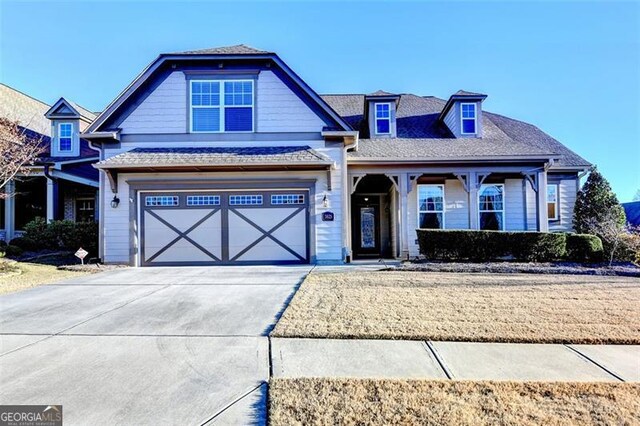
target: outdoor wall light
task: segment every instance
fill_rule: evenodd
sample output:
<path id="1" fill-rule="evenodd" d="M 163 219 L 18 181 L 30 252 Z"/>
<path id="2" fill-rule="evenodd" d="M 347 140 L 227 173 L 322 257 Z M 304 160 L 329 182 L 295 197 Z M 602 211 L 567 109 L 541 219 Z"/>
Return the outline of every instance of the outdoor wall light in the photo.
<path id="1" fill-rule="evenodd" d="M 112 208 L 117 208 L 120 202 L 120 199 L 116 196 L 118 195 L 114 195 L 114 196 L 110 203 Z"/>
<path id="2" fill-rule="evenodd" d="M 326 194 L 325 193 L 323 199 L 322 203 L 323 201 L 323 206 L 324 208 L 328 208 L 329 206 L 329 202 L 328 198 Z"/>

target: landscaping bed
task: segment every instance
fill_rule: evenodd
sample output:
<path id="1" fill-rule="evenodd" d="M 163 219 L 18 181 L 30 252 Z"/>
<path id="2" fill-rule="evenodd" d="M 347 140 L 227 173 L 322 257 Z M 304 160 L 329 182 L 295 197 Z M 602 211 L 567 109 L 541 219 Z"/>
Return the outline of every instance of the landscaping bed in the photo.
<path id="1" fill-rule="evenodd" d="M 636 313 L 640 302 L 640 279 L 627 277 L 588 275 L 487 274 L 392 272 L 380 272 L 310 274 L 295 295 L 271 335 L 279 337 L 355 338 L 541 343 L 640 344 L 640 316 Z"/>
<path id="2" fill-rule="evenodd" d="M 405 262 L 400 266 L 392 269 L 404 271 L 433 272 L 491 273 L 516 273 L 594 275 L 640 277 L 640 268 L 631 262 L 617 263 L 610 266 L 606 264 L 585 264 L 566 262 L 527 263 L 523 262 L 485 262 L 481 263 L 463 262 L 448 262 L 414 261 L 412 262 Z"/>
<path id="3" fill-rule="evenodd" d="M 68 271 L 60 270 L 56 265 L 33 263 L 11 261 L 11 260 L 0 259 L 0 294 L 4 294 L 11 293 L 42 285 L 80 276 L 88 273 L 84 271 Z"/>
<path id="4" fill-rule="evenodd" d="M 272 379 L 269 386 L 269 420 L 271 425 L 402 424 L 444 425 L 478 425 L 553 424 L 576 425 L 635 424 L 640 422 L 640 384 L 629 383 L 477 382 L 406 380 L 310 379 Z"/>

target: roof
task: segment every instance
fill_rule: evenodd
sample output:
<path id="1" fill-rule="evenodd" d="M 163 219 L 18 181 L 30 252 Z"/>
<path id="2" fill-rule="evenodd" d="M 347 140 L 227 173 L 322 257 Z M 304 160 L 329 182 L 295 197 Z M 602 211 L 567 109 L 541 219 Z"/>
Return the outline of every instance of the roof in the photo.
<path id="1" fill-rule="evenodd" d="M 558 166 L 575 167 L 590 167 L 589 163 L 556 140 L 533 125 L 485 111 L 482 113 L 483 138 L 455 138 L 442 122 L 438 118 L 446 103 L 445 100 L 431 96 L 419 96 L 411 94 L 401 94 L 396 113 L 397 121 L 397 138 L 376 139 L 364 137 L 359 140 L 358 150 L 349 152 L 349 158 L 365 160 L 370 159 L 408 160 L 415 159 L 426 159 L 441 160 L 455 158 L 514 157 L 525 156 L 559 156 Z M 344 95 L 326 95 L 321 97 L 355 129 L 361 129 L 361 135 L 367 135 L 366 124 L 363 118 L 364 94 L 346 94 Z"/>
<path id="2" fill-rule="evenodd" d="M 377 91 L 369 94 L 366 96 L 397 96 L 394 94 L 381 90 L 377 90 Z"/>
<path id="3" fill-rule="evenodd" d="M 461 96 L 480 97 L 488 97 L 486 96 L 488 95 L 475 92 L 473 92 L 462 90 L 458 90 L 455 94 L 454 92 L 454 96 Z"/>
<path id="4" fill-rule="evenodd" d="M 199 55 L 201 54 L 211 55 L 222 54 L 220 55 L 239 54 L 243 55 L 246 54 L 268 54 L 274 52 L 269 52 L 251 47 L 244 44 L 239 44 L 239 45 L 216 47 L 197 50 L 193 50 L 180 52 L 174 52 L 173 54 Z"/>
<path id="5" fill-rule="evenodd" d="M 627 222 L 633 226 L 640 226 L 640 201 L 636 201 L 632 202 L 629 202 L 621 204 L 625 211 Z"/>
<path id="6" fill-rule="evenodd" d="M 4 84 L 0 83 L 0 117 L 6 118 L 13 121 L 17 121 L 19 125 L 42 135 L 51 137 L 51 122 L 44 116 L 50 106 L 43 102 L 25 94 Z"/>
<path id="7" fill-rule="evenodd" d="M 329 166 L 334 163 L 331 159 L 307 146 L 281 146 L 279 147 L 233 147 L 199 148 L 137 148 L 102 161 L 96 164 L 96 168 L 105 169 L 155 167 L 183 167 L 260 166 L 276 165 L 313 166 Z"/>

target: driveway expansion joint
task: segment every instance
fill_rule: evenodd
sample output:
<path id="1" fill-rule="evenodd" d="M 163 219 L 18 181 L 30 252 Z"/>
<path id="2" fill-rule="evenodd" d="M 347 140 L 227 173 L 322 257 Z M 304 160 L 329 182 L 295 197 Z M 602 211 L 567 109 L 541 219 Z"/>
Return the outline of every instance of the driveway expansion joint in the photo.
<path id="1" fill-rule="evenodd" d="M 564 346 L 578 355 L 578 356 L 595 365 L 620 381 L 625 383 L 625 380 L 621 377 L 602 365 L 602 364 L 595 361 L 595 360 L 581 352 L 577 349 L 568 344 L 564 344 Z"/>
<path id="2" fill-rule="evenodd" d="M 454 377 L 452 373 L 449 369 L 444 360 L 433 345 L 431 341 L 425 341 L 423 342 L 427 349 L 433 356 L 440 367 L 448 379 L 453 380 Z"/>

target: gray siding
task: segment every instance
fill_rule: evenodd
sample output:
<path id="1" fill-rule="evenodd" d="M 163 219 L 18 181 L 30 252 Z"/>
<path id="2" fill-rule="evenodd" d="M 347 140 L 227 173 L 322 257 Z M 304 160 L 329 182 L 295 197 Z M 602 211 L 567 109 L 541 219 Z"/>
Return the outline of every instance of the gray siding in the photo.
<path id="1" fill-rule="evenodd" d="M 523 179 L 506 179 L 504 183 L 505 193 L 505 230 L 512 231 L 522 231 L 527 230 L 526 218 L 527 214 L 525 200 L 523 194 L 523 186 L 524 182 Z"/>
<path id="2" fill-rule="evenodd" d="M 570 179 L 556 180 L 549 174 L 549 184 L 558 184 L 559 192 L 559 204 L 560 220 L 556 221 L 549 221 L 549 231 L 573 231 L 573 213 L 578 189 L 577 185 L 578 183 L 577 179 Z"/>
<path id="3" fill-rule="evenodd" d="M 368 118 L 370 137 L 373 138 L 395 138 L 397 135 L 396 110 L 396 105 L 395 101 L 378 101 L 372 100 L 367 102 L 369 103 L 368 108 Z M 375 103 L 390 103 L 390 133 L 380 135 L 376 134 L 375 115 Z"/>
<path id="4" fill-rule="evenodd" d="M 468 194 L 459 180 L 455 179 L 456 180 L 445 180 L 445 202 L 446 206 L 445 217 L 445 225 L 446 229 L 469 229 L 469 217 Z"/>
<path id="5" fill-rule="evenodd" d="M 468 102 L 456 101 L 445 116 L 444 121 L 449 129 L 456 138 L 465 137 L 482 137 L 482 113 L 481 102 Z M 476 103 L 477 120 L 476 124 L 477 128 L 477 135 L 462 135 L 461 128 L 460 103 Z"/>

